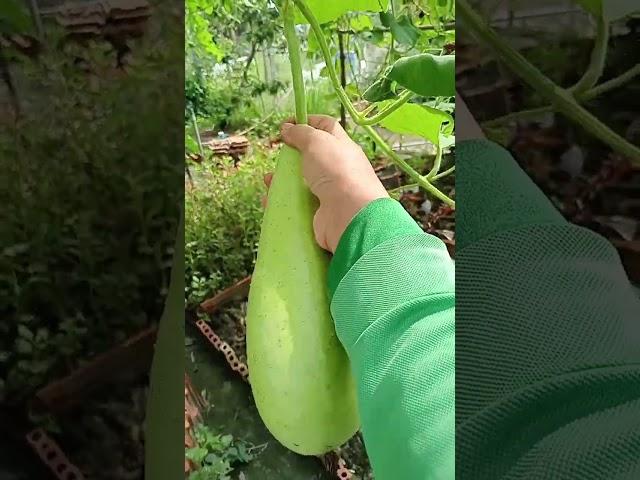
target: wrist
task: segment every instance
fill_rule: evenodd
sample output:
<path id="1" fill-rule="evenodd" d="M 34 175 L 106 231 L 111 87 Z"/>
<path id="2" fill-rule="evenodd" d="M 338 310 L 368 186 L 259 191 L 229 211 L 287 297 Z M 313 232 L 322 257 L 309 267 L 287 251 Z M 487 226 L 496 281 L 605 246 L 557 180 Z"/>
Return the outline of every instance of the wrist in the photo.
<path id="1" fill-rule="evenodd" d="M 388 194 L 380 184 L 380 188 L 373 188 L 363 189 L 359 187 L 336 197 L 328 209 L 331 214 L 330 220 L 331 224 L 327 231 L 327 244 L 331 252 L 334 253 L 342 236 L 354 218 L 373 201 L 383 198 L 389 198 Z"/>

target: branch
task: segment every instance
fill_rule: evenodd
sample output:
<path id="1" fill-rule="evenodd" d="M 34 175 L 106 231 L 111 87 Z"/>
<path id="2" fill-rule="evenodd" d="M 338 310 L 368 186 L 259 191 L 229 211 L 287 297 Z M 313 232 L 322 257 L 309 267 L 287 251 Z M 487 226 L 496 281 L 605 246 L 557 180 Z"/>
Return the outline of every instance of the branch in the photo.
<path id="1" fill-rule="evenodd" d="M 469 4 L 467 0 L 458 0 L 457 5 L 457 13 L 475 37 L 495 52 L 498 56 L 512 71 L 553 104 L 556 109 L 613 149 L 629 157 L 635 164 L 640 164 L 640 148 L 627 141 L 581 106 L 577 102 L 570 92 L 558 86 L 524 58 L 521 54 L 503 40 L 491 29 L 487 25 Z"/>
<path id="2" fill-rule="evenodd" d="M 248 77 L 248 74 L 250 67 L 257 52 L 257 43 L 254 41 L 251 46 L 251 50 L 246 64 L 243 73 L 243 80 L 246 81 Z"/>
<path id="3" fill-rule="evenodd" d="M 445 171 L 438 174 L 431 178 L 431 181 L 434 181 L 439 180 L 451 174 L 455 171 L 455 166 L 453 166 Z"/>
<path id="4" fill-rule="evenodd" d="M 355 108 L 340 84 L 333 63 L 329 48 L 319 23 L 304 0 L 291 0 L 300 10 L 303 15 L 310 24 L 322 52 L 332 84 L 340 100 L 354 121 L 363 128 L 374 141 L 392 160 L 395 164 L 424 189 L 435 197 L 455 208 L 455 202 L 430 183 L 425 177 L 421 175 L 404 160 L 397 155 L 392 149 L 367 122 L 371 120 L 364 119 Z M 411 93 L 405 93 L 391 105 L 383 110 L 384 116 L 379 114 L 375 117 L 382 118 L 391 113 L 409 100 Z"/>
<path id="5" fill-rule="evenodd" d="M 380 122 L 387 117 L 392 113 L 397 110 L 410 100 L 413 96 L 413 92 L 409 90 L 406 90 L 391 104 L 386 107 L 373 116 L 368 118 L 364 117 L 364 115 L 360 117 L 360 121 L 355 120 L 359 125 L 363 126 L 370 125 L 374 125 Z"/>
<path id="6" fill-rule="evenodd" d="M 375 122 L 371 119 L 365 119 L 356 109 L 341 84 L 334 66 L 330 50 L 321 27 L 312 11 L 309 8 L 304 0 L 292 0 L 300 10 L 303 15 L 309 23 L 320 47 L 332 85 L 337 94 L 340 101 L 356 124 L 364 126 L 371 125 L 380 121 L 408 101 L 412 95 L 411 91 L 405 92 L 395 102 L 373 117 Z"/>
<path id="7" fill-rule="evenodd" d="M 391 30 L 387 28 L 373 28 L 373 29 L 358 31 L 351 29 L 338 29 L 337 31 L 338 33 L 351 34 L 357 35 L 358 34 L 370 32 L 373 33 L 391 33 Z M 435 30 L 435 27 L 432 25 L 422 25 L 418 26 L 414 26 L 419 30 L 424 31 L 428 31 Z M 447 30 L 455 29 L 455 23 L 448 23 L 442 26 Z"/>
<path id="8" fill-rule="evenodd" d="M 333 63 L 332 56 L 321 27 L 313 13 L 309 8 L 304 0 L 292 0 L 300 10 L 303 15 L 309 23 L 317 40 L 324 58 L 332 85 L 339 99 L 352 118 L 358 123 L 361 118 L 359 114 L 348 97 L 345 91 L 342 87 L 339 80 Z"/>
<path id="9" fill-rule="evenodd" d="M 609 42 L 610 32 L 609 22 L 601 15 L 597 21 L 597 30 L 595 42 L 592 52 L 590 63 L 586 71 L 582 77 L 571 89 L 572 93 L 577 97 L 594 87 L 602 75 L 605 66 Z"/>
<path id="10" fill-rule="evenodd" d="M 440 169 L 443 151 L 439 144 L 437 145 L 436 146 L 436 156 L 432 168 L 426 177 L 427 179 L 432 180 L 438 173 Z"/>
<path id="11" fill-rule="evenodd" d="M 421 187 L 435 197 L 455 208 L 455 202 L 435 187 L 423 176 L 416 171 L 403 159 L 397 155 L 395 151 L 387 144 L 371 126 L 364 126 L 363 128 L 385 153 L 390 156 L 395 164 L 400 168 Z"/>
<path id="12" fill-rule="evenodd" d="M 622 74 L 601 84 L 596 86 L 576 99 L 579 102 L 586 102 L 594 99 L 610 91 L 620 87 L 640 74 L 640 65 L 639 63 Z M 515 112 L 487 121 L 482 123 L 482 127 L 489 128 L 496 127 L 513 120 L 530 117 L 537 117 L 541 114 L 554 111 L 552 106 L 545 106 L 532 109 Z"/>
<path id="13" fill-rule="evenodd" d="M 618 88 L 631 80 L 640 74 L 640 63 L 639 63 L 622 74 L 599 85 L 584 94 L 582 98 L 583 100 L 588 101 L 593 99 L 611 90 Z"/>

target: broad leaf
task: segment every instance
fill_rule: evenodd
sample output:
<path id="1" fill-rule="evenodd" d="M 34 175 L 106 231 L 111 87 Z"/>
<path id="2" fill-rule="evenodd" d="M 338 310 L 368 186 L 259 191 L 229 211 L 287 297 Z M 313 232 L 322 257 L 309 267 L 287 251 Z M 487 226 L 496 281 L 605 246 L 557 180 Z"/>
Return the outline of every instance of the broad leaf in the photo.
<path id="1" fill-rule="evenodd" d="M 374 26 L 371 17 L 367 15 L 362 14 L 350 19 L 350 26 L 355 32 L 359 32 L 373 29 Z"/>
<path id="2" fill-rule="evenodd" d="M 436 56 L 426 53 L 400 59 L 394 64 L 388 74 L 388 77 L 402 86 L 422 96 L 455 96 L 455 55 Z"/>
<path id="3" fill-rule="evenodd" d="M 392 98 L 396 94 L 391 90 L 394 82 L 422 96 L 455 96 L 455 55 L 436 56 L 426 53 L 400 59 L 393 65 L 387 68 L 384 72 L 365 92 L 363 97 L 370 102 L 375 102 Z"/>
<path id="4" fill-rule="evenodd" d="M 417 42 L 420 35 L 420 31 L 413 24 L 408 16 L 404 15 L 401 16 L 396 19 L 390 11 L 388 12 L 381 12 L 380 15 L 381 23 L 386 27 L 390 29 L 395 40 L 399 43 L 413 47 Z"/>
<path id="5" fill-rule="evenodd" d="M 386 128 L 397 133 L 418 135 L 426 139 L 435 145 L 439 145 L 441 134 L 451 133 L 454 120 L 450 115 L 437 109 L 414 104 L 405 104 L 382 121 L 381 125 Z M 381 102 L 380 109 L 384 108 L 390 102 Z"/>
<path id="6" fill-rule="evenodd" d="M 385 71 L 374 83 L 367 88 L 363 94 L 363 98 L 368 101 L 373 103 L 394 98 L 396 96 L 392 89 L 394 82 L 387 76 L 393 67 L 389 66 Z"/>
<path id="7" fill-rule="evenodd" d="M 307 0 L 306 3 L 321 24 L 332 21 L 350 11 L 358 11 L 362 12 L 367 11 L 373 12 L 386 11 L 389 4 L 389 0 Z M 296 13 L 296 23 L 308 23 L 298 10 Z"/>

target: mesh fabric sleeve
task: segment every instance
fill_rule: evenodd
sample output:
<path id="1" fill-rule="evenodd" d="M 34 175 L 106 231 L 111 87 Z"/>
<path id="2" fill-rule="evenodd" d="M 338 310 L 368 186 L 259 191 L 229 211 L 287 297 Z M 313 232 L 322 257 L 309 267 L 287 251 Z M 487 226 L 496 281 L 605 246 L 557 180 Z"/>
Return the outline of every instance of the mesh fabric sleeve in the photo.
<path id="1" fill-rule="evenodd" d="M 640 479 L 640 302 L 624 271 L 615 249 L 601 236 L 566 222 L 522 171 L 507 151 L 487 141 L 468 141 L 457 146 L 457 244 L 456 427 L 456 452 L 459 478 L 490 479 Z"/>
<path id="2" fill-rule="evenodd" d="M 356 380 L 362 429 L 367 451 L 377 480 L 393 480 L 454 479 L 454 367 L 455 344 L 454 307 L 454 268 L 445 246 L 439 239 L 423 232 L 396 201 L 386 199 L 376 201 L 366 207 L 354 218 L 341 239 L 330 268 L 329 283 L 333 293 L 331 307 L 338 335 L 349 356 Z"/>

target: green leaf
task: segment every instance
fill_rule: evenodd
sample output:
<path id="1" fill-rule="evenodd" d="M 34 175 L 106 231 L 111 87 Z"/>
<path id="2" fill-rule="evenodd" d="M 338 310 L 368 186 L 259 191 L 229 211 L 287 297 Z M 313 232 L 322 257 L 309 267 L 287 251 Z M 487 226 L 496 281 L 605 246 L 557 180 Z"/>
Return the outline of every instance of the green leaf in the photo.
<path id="1" fill-rule="evenodd" d="M 207 449 L 200 447 L 194 447 L 186 450 L 185 454 L 186 458 L 194 462 L 194 463 L 201 464 L 204 459 L 208 454 Z"/>
<path id="2" fill-rule="evenodd" d="M 336 19 L 350 11 L 368 11 L 373 12 L 386 11 L 389 4 L 389 0 L 307 0 L 306 3 L 317 19 L 320 24 L 326 23 Z M 296 23 L 308 23 L 298 10 L 296 13 Z"/>
<path id="3" fill-rule="evenodd" d="M 237 460 L 241 462 L 246 463 L 250 462 L 254 457 L 247 449 L 244 443 L 239 443 L 237 447 Z"/>
<path id="4" fill-rule="evenodd" d="M 417 55 L 403 58 L 397 61 L 392 67 L 387 75 L 390 79 L 397 82 L 402 86 L 422 96 L 455 96 L 455 55 L 451 55 L 435 56 L 427 53 Z"/>
<path id="5" fill-rule="evenodd" d="M 204 460 L 205 462 L 210 464 L 214 464 L 221 461 L 222 460 L 220 456 L 214 453 L 211 453 L 207 455 Z"/>
<path id="6" fill-rule="evenodd" d="M 392 90 L 393 82 L 388 78 L 387 74 L 384 74 L 374 82 L 371 86 L 367 88 L 363 94 L 364 99 L 372 103 L 390 99 L 396 97 Z"/>
<path id="7" fill-rule="evenodd" d="M 364 91 L 363 98 L 371 103 L 389 99 L 396 97 L 393 87 L 394 82 L 422 96 L 455 96 L 455 55 L 436 56 L 426 53 L 400 59 L 393 65 L 387 68 L 381 76 L 370 86 Z"/>
<path id="8" fill-rule="evenodd" d="M 403 15 L 396 19 L 390 11 L 386 12 L 381 12 L 380 17 L 382 24 L 386 27 L 390 29 L 395 40 L 399 43 L 413 47 L 417 42 L 420 35 L 420 31 L 413 24 L 411 20 L 407 15 Z"/>
<path id="9" fill-rule="evenodd" d="M 220 441 L 223 447 L 226 448 L 230 446 L 232 444 L 233 440 L 233 436 L 231 435 L 225 435 L 220 438 Z"/>
<path id="10" fill-rule="evenodd" d="M 400 134 L 408 134 L 421 136 L 435 145 L 439 145 L 441 133 L 446 133 L 451 130 L 453 123 L 453 118 L 448 114 L 435 108 L 427 107 L 415 104 L 405 104 L 397 110 L 384 119 L 381 123 L 383 127 Z M 390 102 L 382 102 L 379 107 L 381 109 L 385 108 Z"/>
<path id="11" fill-rule="evenodd" d="M 350 26 L 354 31 L 359 32 L 373 29 L 373 22 L 370 16 L 363 14 L 356 16 L 350 20 Z"/>

